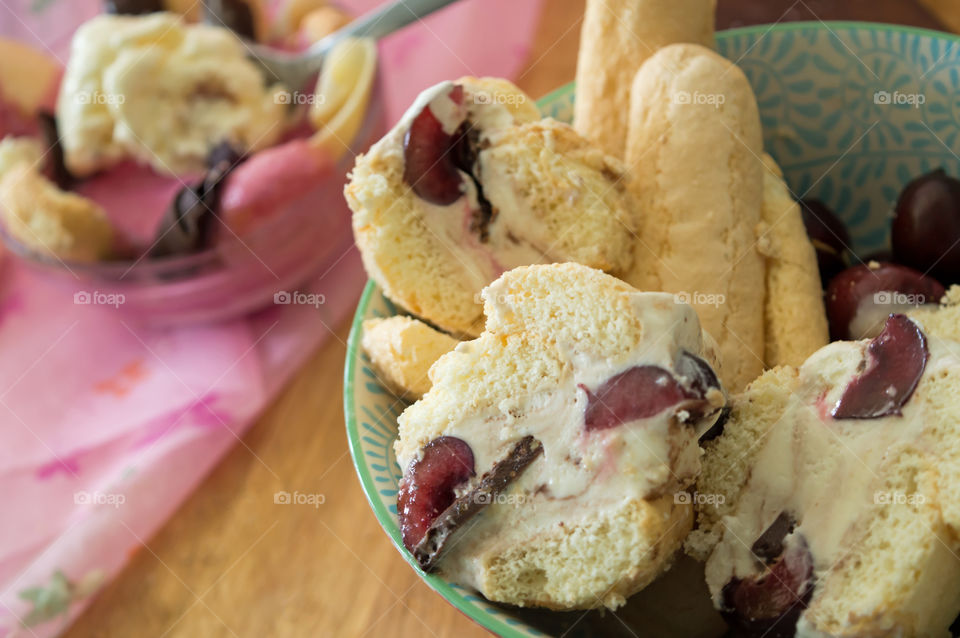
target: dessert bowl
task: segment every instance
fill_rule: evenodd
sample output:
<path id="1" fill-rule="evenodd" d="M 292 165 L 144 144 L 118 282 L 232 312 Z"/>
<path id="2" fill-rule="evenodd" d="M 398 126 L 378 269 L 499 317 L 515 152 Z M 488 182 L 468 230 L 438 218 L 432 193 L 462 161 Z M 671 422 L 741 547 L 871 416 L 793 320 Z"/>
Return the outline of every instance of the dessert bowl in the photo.
<path id="1" fill-rule="evenodd" d="M 898 26 L 847 22 L 814 22 L 751 27 L 716 33 L 717 50 L 744 70 L 756 94 L 764 130 L 764 147 L 776 158 L 795 197 L 819 198 L 837 212 L 849 229 L 855 253 L 860 259 L 889 247 L 889 221 L 899 192 L 912 178 L 940 167 L 954 175 L 960 173 L 960 158 L 951 149 L 960 138 L 960 76 L 955 69 L 960 55 L 960 39 L 949 34 Z M 723 635 L 724 623 L 711 607 L 699 564 L 681 557 L 672 570 L 613 614 L 574 612 L 560 613 L 498 606 L 438 575 L 420 573 L 426 583 L 474 621 L 503 636 L 576 635 L 581 636 L 657 635 L 684 636 Z M 402 555 L 417 569 L 416 564 L 401 543 L 396 507 L 397 487 L 402 473 L 392 450 L 397 434 L 396 419 L 406 405 L 381 386 L 360 348 L 363 320 L 397 314 L 397 310 L 370 281 L 361 298 L 350 335 L 345 368 L 345 416 L 351 452 L 363 489 L 379 522 Z M 567 85 L 538 101 L 544 115 L 570 121 L 576 87 Z"/>
<path id="2" fill-rule="evenodd" d="M 357 153 L 367 149 L 383 132 L 383 109 L 375 86 L 360 129 L 344 154 L 333 164 L 324 178 L 296 197 L 286 199 L 267 215 L 268 219 L 243 236 L 226 236 L 212 246 L 194 254 L 94 262 L 69 262 L 34 250 L 17 241 L 0 225 L 0 233 L 5 245 L 31 268 L 42 272 L 75 294 L 122 300 L 117 309 L 130 319 L 144 324 L 167 325 L 213 321 L 240 316 L 269 304 L 279 291 L 292 290 L 311 276 L 333 266 L 352 246 L 349 211 L 342 197 L 342 185 Z"/>

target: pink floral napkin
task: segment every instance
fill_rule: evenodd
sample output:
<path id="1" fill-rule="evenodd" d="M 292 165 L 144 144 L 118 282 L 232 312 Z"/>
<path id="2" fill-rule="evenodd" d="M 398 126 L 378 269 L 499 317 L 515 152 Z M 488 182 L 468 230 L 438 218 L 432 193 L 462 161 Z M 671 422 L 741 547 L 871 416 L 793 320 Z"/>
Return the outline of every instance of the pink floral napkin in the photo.
<path id="1" fill-rule="evenodd" d="M 62 631 L 104 583 L 118 573 L 131 553 L 148 539 L 260 414 L 310 353 L 330 336 L 352 310 L 365 277 L 354 248 L 343 259 L 300 291 L 323 294 L 323 305 L 277 305 L 245 318 L 218 324 L 162 329 L 131 324 L 109 306 L 75 304 L 65 289 L 6 256 L 0 275 L 0 491 L 3 498 L 0 531 L 0 636 L 52 636 Z M 540 0 L 466 0 L 380 43 L 388 119 L 394 122 L 422 87 L 464 74 L 512 76 L 525 61 L 541 4 Z M 70 34 L 77 24 L 100 10 L 96 0 L 8 0 L 0 3 L 0 36 L 14 37 L 48 49 L 65 59 Z M 347 0 L 339 3 L 358 14 L 378 4 L 377 0 Z"/>

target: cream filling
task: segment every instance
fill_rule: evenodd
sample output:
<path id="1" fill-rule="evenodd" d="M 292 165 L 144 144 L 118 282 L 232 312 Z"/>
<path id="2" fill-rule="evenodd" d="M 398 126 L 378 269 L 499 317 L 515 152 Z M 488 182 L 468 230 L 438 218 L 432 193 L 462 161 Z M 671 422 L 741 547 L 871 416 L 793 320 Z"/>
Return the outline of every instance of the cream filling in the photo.
<path id="1" fill-rule="evenodd" d="M 581 385 L 593 391 L 614 375 L 637 365 L 655 365 L 671 371 L 682 349 L 695 354 L 701 353 L 702 339 L 696 315 L 690 306 L 675 304 L 672 296 L 661 293 L 634 293 L 634 308 L 644 321 L 644 339 L 633 350 L 615 358 L 603 358 L 579 352 L 576 343 L 559 345 L 571 362 L 570 373 L 556 389 L 538 395 L 505 398 L 495 409 L 473 415 L 447 428 L 443 434 L 464 439 L 473 449 L 477 477 L 459 490 L 465 494 L 521 437 L 532 435 L 542 442 L 544 451 L 502 495 L 461 531 L 440 566 L 446 577 L 465 586 L 480 588 L 483 556 L 502 548 L 524 542 L 563 526 L 577 526 L 596 516 L 597 512 L 630 500 L 651 498 L 686 488 L 699 472 L 700 454 L 694 424 L 679 422 L 670 408 L 654 416 L 604 430 L 586 432 L 583 421 L 588 399 Z M 410 459 L 398 459 L 405 468 Z M 469 341 L 459 348 L 470 348 Z"/>
<path id="2" fill-rule="evenodd" d="M 896 459 L 901 448 L 924 446 L 925 402 L 916 399 L 925 390 L 922 378 L 913 397 L 903 406 L 902 415 L 866 420 L 835 420 L 829 415 L 849 383 L 856 375 L 868 342 L 835 342 L 814 353 L 800 369 L 799 388 L 791 397 L 781 417 L 770 428 L 751 469 L 750 479 L 740 496 L 736 513 L 723 519 L 725 532 L 706 565 L 706 579 L 716 605 L 722 603 L 722 589 L 733 577 L 746 578 L 758 574 L 762 568 L 750 548 L 782 511 L 789 512 L 798 522 L 796 530 L 804 537 L 813 557 L 815 576 L 823 575 L 858 542 L 867 513 L 875 507 L 880 481 L 884 464 Z M 937 374 L 940 369 L 960 365 L 960 356 L 955 348 L 935 338 L 927 341 L 930 354 L 923 377 Z M 805 635 L 820 635 L 804 621 Z"/>

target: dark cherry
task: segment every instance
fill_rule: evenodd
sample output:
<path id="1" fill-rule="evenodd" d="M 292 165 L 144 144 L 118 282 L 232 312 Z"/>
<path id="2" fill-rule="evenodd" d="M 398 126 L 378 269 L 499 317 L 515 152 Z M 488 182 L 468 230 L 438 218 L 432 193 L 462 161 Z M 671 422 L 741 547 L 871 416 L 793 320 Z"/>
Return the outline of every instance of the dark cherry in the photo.
<path id="1" fill-rule="evenodd" d="M 873 268 L 863 264 L 846 269 L 831 280 L 826 291 L 825 299 L 832 340 L 858 339 L 869 335 L 862 334 L 862 326 L 880 326 L 883 320 L 892 312 L 900 311 L 911 305 L 939 302 L 945 293 L 944 287 L 937 281 L 905 266 L 887 263 L 882 263 Z M 861 330 L 855 331 L 851 328 L 860 326 Z"/>
<path id="2" fill-rule="evenodd" d="M 164 4 L 162 0 L 105 0 L 105 11 L 108 13 L 118 14 L 137 15 L 146 14 L 165 10 Z"/>
<path id="3" fill-rule="evenodd" d="M 824 284 L 846 267 L 846 257 L 851 241 L 848 231 L 842 222 L 831 209 L 818 199 L 803 199 L 799 201 L 803 220 L 808 236 L 816 250 L 821 280 Z"/>
<path id="4" fill-rule="evenodd" d="M 450 436 L 441 436 L 425 445 L 420 458 L 413 461 L 400 482 L 397 500 L 397 506 L 402 538 L 406 548 L 412 552 L 435 519 L 456 500 L 455 488 L 474 476 L 474 455 L 469 445 L 461 439 Z"/>
<path id="5" fill-rule="evenodd" d="M 903 190 L 896 205 L 896 214 L 891 228 L 892 248 L 896 261 L 931 275 L 945 284 L 960 283 L 960 181 L 945 174 L 941 168 L 911 181 Z"/>
<path id="6" fill-rule="evenodd" d="M 462 196 L 462 180 L 456 161 L 465 157 L 466 153 L 462 149 L 455 153 L 455 147 L 461 136 L 447 134 L 428 103 L 413 120 L 404 137 L 403 145 L 404 155 L 404 180 L 421 199 L 439 205 L 450 205 Z M 463 103 L 463 89 L 461 85 L 455 85 L 448 95 L 455 103 Z"/>
<path id="7" fill-rule="evenodd" d="M 201 183 L 193 186 L 185 186 L 177 194 L 161 220 L 154 244 L 148 253 L 153 257 L 190 254 L 207 248 L 213 241 L 220 208 L 220 196 L 225 179 L 245 157 L 225 143 L 213 148 L 207 159 L 208 169 Z"/>
<path id="8" fill-rule="evenodd" d="M 776 638 L 791 638 L 795 635 L 797 619 L 809 603 L 813 590 L 813 559 L 802 537 L 781 554 L 764 572 L 753 578 L 741 579 L 734 578 L 723 590 L 724 616 L 738 630 L 735 635 L 742 636 Z"/>
<path id="9" fill-rule="evenodd" d="M 472 489 L 456 498 L 452 503 L 433 519 L 411 552 L 423 570 L 428 572 L 434 569 L 441 558 L 450 539 L 474 517 L 496 500 L 497 496 L 506 490 L 543 452 L 542 444 L 532 436 L 528 435 L 516 443 L 504 458 L 497 461 Z"/>
<path id="10" fill-rule="evenodd" d="M 870 342 L 868 346 L 864 371 L 849 384 L 831 415 L 836 419 L 866 419 L 901 414 L 902 407 L 910 399 L 922 376 L 929 355 L 925 336 L 919 326 L 905 315 L 897 314 L 889 317 L 881 334 Z"/>
<path id="11" fill-rule="evenodd" d="M 256 40 L 255 19 L 251 6 L 244 0 L 204 0 L 204 18 L 207 23 L 217 26 L 225 26 L 242 37 L 252 40 Z"/>
<path id="12" fill-rule="evenodd" d="M 651 365 L 635 366 L 610 378 L 593 392 L 581 385 L 587 394 L 588 401 L 585 413 L 585 426 L 587 431 L 602 430 L 635 420 L 651 417 L 667 409 L 682 404 L 696 418 L 702 417 L 706 388 L 711 386 L 718 387 L 715 375 L 706 363 L 692 355 L 687 354 L 687 361 L 677 365 L 684 367 L 684 383 L 664 368 Z"/>

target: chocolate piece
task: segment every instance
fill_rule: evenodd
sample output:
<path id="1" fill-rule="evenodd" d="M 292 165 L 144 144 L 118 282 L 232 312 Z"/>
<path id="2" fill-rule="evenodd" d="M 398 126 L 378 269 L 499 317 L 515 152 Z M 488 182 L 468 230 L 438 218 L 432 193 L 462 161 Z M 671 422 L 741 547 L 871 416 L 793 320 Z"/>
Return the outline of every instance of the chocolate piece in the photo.
<path id="1" fill-rule="evenodd" d="M 204 0 L 204 22 L 217 26 L 223 26 L 228 28 L 238 35 L 251 40 L 256 40 L 256 33 L 255 18 L 251 6 L 243 0 Z"/>
<path id="2" fill-rule="evenodd" d="M 153 13 L 165 10 L 164 3 L 160 0 L 105 0 L 105 12 L 113 14 L 138 15 Z"/>
<path id="3" fill-rule="evenodd" d="M 721 408 L 717 417 L 713 424 L 700 435 L 698 441 L 701 445 L 714 439 L 723 434 L 726 422 L 729 418 L 731 411 L 730 406 L 726 405 Z"/>
<path id="4" fill-rule="evenodd" d="M 831 415 L 836 419 L 869 419 L 902 414 L 901 410 L 913 394 L 923 374 L 929 355 L 925 336 L 918 325 L 905 315 L 897 314 L 889 317 L 881 334 L 872 340 L 868 346 L 865 371 L 851 381 L 833 410 Z"/>
<path id="5" fill-rule="evenodd" d="M 796 521 L 788 512 L 781 512 L 778 516 L 753 544 L 751 550 L 764 564 L 769 564 L 783 553 L 785 537 L 795 529 Z"/>
<path id="6" fill-rule="evenodd" d="M 479 131 L 470 121 L 464 121 L 453 135 L 455 139 L 451 153 L 454 157 L 454 165 L 468 175 L 475 187 L 479 208 L 472 211 L 469 226 L 470 230 L 477 235 L 481 243 L 488 241 L 489 237 L 489 225 L 496 216 L 497 212 L 485 196 L 479 174 L 479 167 L 477 161 L 480 148 Z"/>
<path id="7" fill-rule="evenodd" d="M 517 443 L 506 456 L 495 464 L 491 470 L 484 474 L 477 486 L 457 499 L 435 519 L 412 552 L 414 557 L 424 571 L 431 572 L 442 557 L 445 546 L 450 537 L 466 523 L 490 504 L 543 452 L 542 444 L 532 436 L 526 436 Z"/>
<path id="8" fill-rule="evenodd" d="M 213 148 L 208 158 L 209 168 L 202 182 L 194 186 L 186 186 L 179 191 L 161 221 L 154 245 L 149 252 L 150 257 L 191 254 L 206 249 L 212 242 L 217 221 L 222 187 L 225 179 L 244 157 L 225 143 Z"/>
<path id="9" fill-rule="evenodd" d="M 48 176 L 61 190 L 68 190 L 75 183 L 76 179 L 69 171 L 65 165 L 63 148 L 60 143 L 60 137 L 58 131 L 57 122 L 54 115 L 48 112 L 42 111 L 37 114 L 37 120 L 41 130 L 41 134 L 44 145 L 48 148 L 46 165 Z"/>

